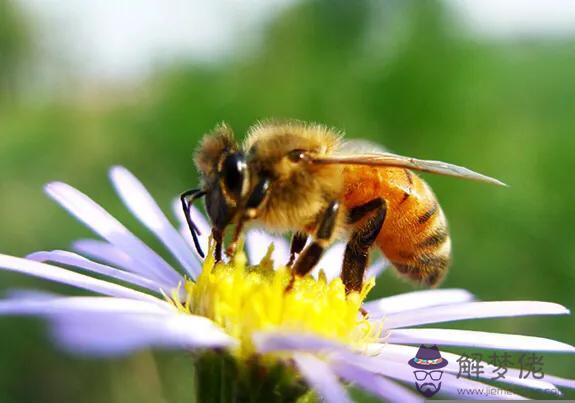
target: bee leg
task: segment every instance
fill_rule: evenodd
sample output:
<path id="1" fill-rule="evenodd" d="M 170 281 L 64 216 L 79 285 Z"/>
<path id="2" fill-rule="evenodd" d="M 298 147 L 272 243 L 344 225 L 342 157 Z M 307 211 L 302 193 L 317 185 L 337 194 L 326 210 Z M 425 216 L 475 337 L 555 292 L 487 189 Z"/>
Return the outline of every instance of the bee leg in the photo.
<path id="1" fill-rule="evenodd" d="M 222 259 L 222 250 L 223 236 L 223 232 L 220 230 L 214 227 L 213 229 L 212 227 L 212 237 L 215 243 L 214 254 L 214 258 L 216 262 L 220 262 Z"/>
<path id="2" fill-rule="evenodd" d="M 332 201 L 322 214 L 315 234 L 313 242 L 308 245 L 298 257 L 292 270 L 292 278 L 286 290 L 291 289 L 294 282 L 295 276 L 304 276 L 310 272 L 318 262 L 324 250 L 329 243 L 334 231 L 335 226 L 340 208 L 340 201 Z"/>
<path id="3" fill-rule="evenodd" d="M 349 209 L 348 216 L 348 223 L 353 224 L 365 217 L 369 213 L 375 210 L 380 208 L 384 203 L 383 198 L 375 198 L 361 205 Z"/>
<path id="4" fill-rule="evenodd" d="M 346 289 L 346 294 L 355 291 L 360 291 L 362 288 L 364 272 L 368 262 L 369 250 L 380 232 L 386 217 L 386 205 L 383 199 L 379 198 L 374 201 L 367 202 L 366 205 L 371 204 L 372 217 L 364 224 L 354 230 L 346 246 L 342 270 L 341 277 Z M 355 220 L 357 221 L 369 212 L 367 211 L 360 217 Z M 354 212 L 352 208 L 350 215 Z M 362 206 L 356 207 L 361 208 Z"/>
<path id="5" fill-rule="evenodd" d="M 295 260 L 295 255 L 300 253 L 303 249 L 307 241 L 308 236 L 304 233 L 296 232 L 292 237 L 290 249 L 290 256 L 289 261 L 287 264 L 288 267 L 291 267 Z"/>
<path id="6" fill-rule="evenodd" d="M 228 257 L 232 257 L 235 253 L 237 248 L 238 241 L 242 233 L 243 228 L 244 224 L 244 220 L 241 220 L 236 226 L 230 245 L 226 248 L 226 254 Z"/>
<path id="7" fill-rule="evenodd" d="M 199 189 L 192 189 L 185 192 L 180 195 L 180 200 L 184 215 L 193 239 L 194 244 L 197 251 L 199 255 L 203 258 L 204 254 L 199 243 L 198 236 L 200 232 L 196 225 L 193 222 L 190 215 L 190 211 L 192 203 L 198 198 L 206 196 L 206 191 Z"/>
<path id="8" fill-rule="evenodd" d="M 264 177 L 258 182 L 253 190 L 249 196 L 247 201 L 245 205 L 245 219 L 252 219 L 256 217 L 261 206 L 268 197 L 271 184 L 271 179 Z"/>

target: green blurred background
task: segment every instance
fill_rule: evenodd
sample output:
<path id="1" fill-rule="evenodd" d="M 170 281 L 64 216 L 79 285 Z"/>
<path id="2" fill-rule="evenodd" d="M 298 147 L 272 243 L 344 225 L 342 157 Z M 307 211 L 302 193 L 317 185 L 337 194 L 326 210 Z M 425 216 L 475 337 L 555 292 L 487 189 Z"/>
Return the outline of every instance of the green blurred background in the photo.
<path id="1" fill-rule="evenodd" d="M 199 38 L 204 54 L 197 56 L 192 52 L 151 57 L 146 69 L 123 71 L 120 78 L 98 71 L 101 55 L 73 59 L 66 53 L 75 31 L 58 29 L 58 7 L 48 20 L 33 12 L 41 2 L 0 0 L 0 251 L 19 256 L 35 250 L 66 248 L 72 240 L 92 235 L 43 195 L 42 184 L 58 178 L 82 189 L 147 240 L 155 244 L 118 201 L 107 179 L 107 168 L 115 163 L 126 166 L 140 178 L 168 213 L 172 197 L 197 183 L 191 156 L 200 136 L 220 121 L 227 121 L 240 135 L 255 121 L 269 117 L 294 118 L 324 123 L 346 131 L 347 136 L 372 139 L 401 154 L 453 162 L 492 175 L 511 185 L 505 189 L 440 177 L 428 177 L 450 219 L 455 261 L 443 287 L 463 287 L 485 300 L 548 300 L 575 309 L 574 282 L 575 278 L 573 184 L 575 140 L 575 35 L 569 34 L 492 35 L 478 32 L 453 1 L 279 1 L 271 7 L 259 1 L 244 9 L 236 31 L 227 26 L 238 4 L 224 0 L 214 20 L 202 21 L 217 33 L 227 31 L 234 40 L 224 46 Z M 41 322 L 30 319 L 0 319 L 0 402 L 185 402 L 193 385 L 192 367 L 186 354 L 144 352 L 128 358 L 102 361 L 69 357 L 53 348 Z M 478 321 L 474 323 L 457 323 L 457 327 L 544 336 L 575 344 L 575 321 L 569 317 Z M 70 290 L 14 274 L 0 273 L 0 289 L 41 287 L 66 292 Z M 574 356 L 545 354 L 545 371 L 575 377 Z M 379 282 L 373 296 L 412 290 L 390 271 Z M 127 28 L 144 15 L 136 2 L 127 2 L 123 14 Z M 73 45 L 90 55 L 91 42 L 81 38 Z M 106 39 L 107 24 L 99 22 L 95 25 Z M 82 8 L 76 0 L 59 8 Z M 118 38 L 108 34 L 112 48 Z"/>

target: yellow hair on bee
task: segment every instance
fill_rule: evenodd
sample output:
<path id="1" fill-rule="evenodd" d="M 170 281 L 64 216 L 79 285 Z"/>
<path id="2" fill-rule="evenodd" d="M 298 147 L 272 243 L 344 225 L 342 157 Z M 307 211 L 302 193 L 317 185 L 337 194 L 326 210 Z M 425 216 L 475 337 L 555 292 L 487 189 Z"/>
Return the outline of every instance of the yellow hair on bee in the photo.
<path id="1" fill-rule="evenodd" d="M 342 135 L 336 131 L 323 125 L 296 121 L 276 122 L 264 121 L 252 126 L 242 147 L 246 150 L 250 150 L 257 142 L 257 153 L 272 158 L 281 158 L 285 156 L 286 150 L 303 149 L 312 151 L 320 155 L 328 154 L 334 151 L 340 146 Z"/>
<path id="2" fill-rule="evenodd" d="M 242 148 L 248 152 L 254 171 L 270 173 L 274 178 L 273 189 L 255 224 L 261 224 L 273 231 L 281 232 L 295 230 L 305 232 L 314 226 L 318 215 L 329 201 L 340 196 L 343 188 L 342 167 L 327 167 L 304 162 L 293 162 L 287 155 L 295 150 L 301 150 L 312 156 L 328 155 L 336 150 L 341 144 L 341 135 L 325 126 L 294 121 L 282 123 L 263 122 L 251 128 Z M 343 223 L 343 211 L 341 215 Z"/>
<path id="3" fill-rule="evenodd" d="M 194 161 L 196 166 L 199 171 L 207 175 L 211 174 L 216 170 L 222 156 L 226 150 L 236 150 L 237 147 L 232 129 L 224 123 L 221 123 L 203 137 L 198 148 L 194 156 Z"/>

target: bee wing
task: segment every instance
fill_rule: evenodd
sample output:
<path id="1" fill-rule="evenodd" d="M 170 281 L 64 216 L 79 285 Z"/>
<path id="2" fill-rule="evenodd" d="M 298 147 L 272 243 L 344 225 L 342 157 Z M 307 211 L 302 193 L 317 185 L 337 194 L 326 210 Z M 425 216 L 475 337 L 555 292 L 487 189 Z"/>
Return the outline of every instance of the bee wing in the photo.
<path id="1" fill-rule="evenodd" d="M 344 154 L 314 157 L 311 161 L 316 164 L 334 164 L 357 165 L 406 168 L 419 171 L 442 175 L 457 177 L 494 184 L 502 186 L 507 186 L 506 184 L 496 179 L 473 171 L 463 167 L 439 161 L 423 160 L 398 155 L 390 153 L 367 153 L 363 154 Z"/>
<path id="2" fill-rule="evenodd" d="M 360 139 L 350 139 L 342 142 L 342 143 L 335 152 L 335 154 L 340 155 L 348 155 L 369 154 L 373 154 L 386 153 L 389 151 L 381 145 L 377 143 L 368 140 Z"/>

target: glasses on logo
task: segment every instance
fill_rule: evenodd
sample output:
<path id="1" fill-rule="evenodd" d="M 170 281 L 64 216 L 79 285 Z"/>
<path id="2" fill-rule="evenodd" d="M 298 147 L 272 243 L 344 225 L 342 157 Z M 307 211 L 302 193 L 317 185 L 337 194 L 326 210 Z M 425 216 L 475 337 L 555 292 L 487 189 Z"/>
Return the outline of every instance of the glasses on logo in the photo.
<path id="1" fill-rule="evenodd" d="M 425 371 L 421 370 L 419 371 L 414 371 L 414 373 L 416 380 L 420 381 L 424 381 L 429 376 L 432 380 L 437 381 L 441 379 L 443 371 L 436 370 L 432 371 Z"/>

